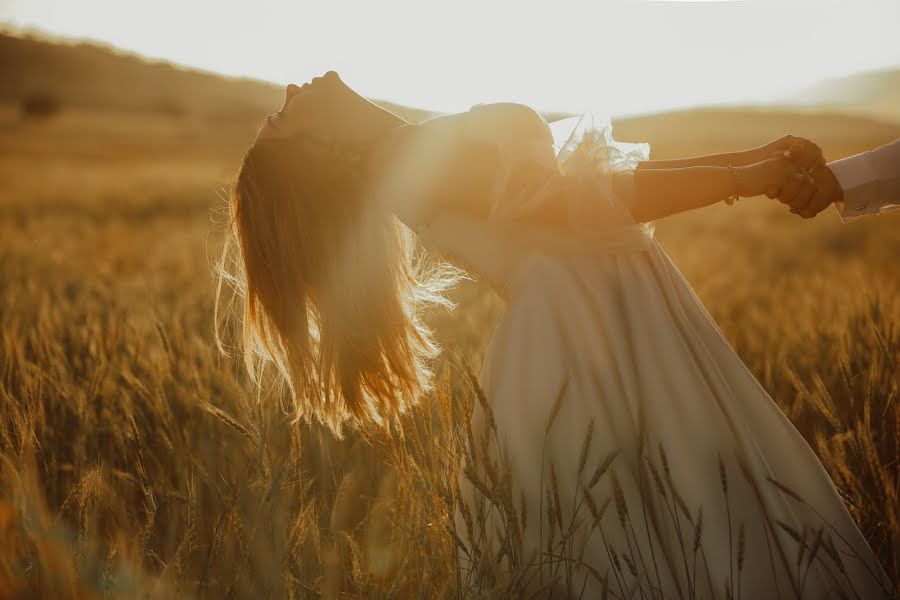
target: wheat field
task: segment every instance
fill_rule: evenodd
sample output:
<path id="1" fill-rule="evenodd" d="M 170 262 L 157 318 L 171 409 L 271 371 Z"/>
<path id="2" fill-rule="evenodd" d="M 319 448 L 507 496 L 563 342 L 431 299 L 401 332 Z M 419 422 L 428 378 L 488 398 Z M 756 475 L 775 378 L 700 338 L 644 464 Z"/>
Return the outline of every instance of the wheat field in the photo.
<path id="1" fill-rule="evenodd" d="M 350 432 L 340 441 L 314 426 L 295 424 L 277 408 L 276 392 L 261 394 L 246 384 L 237 359 L 218 355 L 213 342 L 214 265 L 221 226 L 219 190 L 230 180 L 254 124 L 173 116 L 65 111 L 52 119 L 23 122 L 11 107 L 0 112 L 0 570 L 0 598 L 208 598 L 491 597 L 512 594 L 518 575 L 486 563 L 467 570 L 456 547 L 452 518 L 456 479 L 466 450 L 461 417 L 479 399 L 467 365 L 478 365 L 503 304 L 478 281 L 465 281 L 452 293 L 458 308 L 428 315 L 446 351 L 437 366 L 437 390 L 408 415 L 402 438 L 381 432 Z M 800 221 L 771 200 L 757 198 L 659 222 L 656 233 L 745 362 L 816 451 L 893 582 L 900 581 L 900 274 L 900 217 L 886 216 L 843 225 L 831 211 L 812 221 Z M 623 124 L 627 137 L 652 139 L 655 158 L 747 147 L 788 131 L 822 138 L 826 157 L 835 158 L 882 143 L 897 132 L 879 130 L 851 139 L 823 118 L 806 121 L 767 120 L 764 128 L 753 122 L 706 139 L 680 139 L 676 125 Z"/>

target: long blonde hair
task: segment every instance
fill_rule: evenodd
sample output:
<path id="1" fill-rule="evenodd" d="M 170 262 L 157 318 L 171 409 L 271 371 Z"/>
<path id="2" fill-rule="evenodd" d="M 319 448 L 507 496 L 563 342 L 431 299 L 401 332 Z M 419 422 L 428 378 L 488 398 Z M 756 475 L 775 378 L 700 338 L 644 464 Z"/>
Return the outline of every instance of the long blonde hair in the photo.
<path id="1" fill-rule="evenodd" d="M 431 378 L 429 363 L 439 350 L 421 316 L 427 304 L 449 304 L 442 294 L 456 279 L 450 268 L 430 266 L 417 259 L 409 232 L 383 207 L 366 202 L 358 164 L 343 159 L 300 136 L 283 139 L 258 141 L 247 151 L 229 195 L 227 234 L 220 263 L 216 300 L 216 337 L 220 350 L 226 350 L 221 327 L 227 285 L 239 295 L 238 324 L 231 330 L 239 336 L 245 366 L 253 383 L 263 386 L 265 365 L 275 365 L 277 378 L 288 384 L 293 414 L 301 420 L 322 422 L 339 436 L 344 425 L 386 424 L 395 422 L 403 410 L 429 389 Z"/>

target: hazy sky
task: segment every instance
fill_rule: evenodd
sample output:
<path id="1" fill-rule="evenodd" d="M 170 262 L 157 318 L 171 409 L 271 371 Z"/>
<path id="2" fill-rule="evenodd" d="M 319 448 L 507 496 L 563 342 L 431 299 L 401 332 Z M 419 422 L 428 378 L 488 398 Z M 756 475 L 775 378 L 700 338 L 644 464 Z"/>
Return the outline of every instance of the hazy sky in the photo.
<path id="1" fill-rule="evenodd" d="M 390 1 L 161 0 L 0 0 L 0 23 L 102 41 L 150 56 L 231 74 L 257 77 L 278 82 L 301 82 L 332 68 L 364 95 L 442 110 L 462 110 L 480 101 L 517 100 L 545 109 L 579 110 L 590 107 L 617 113 L 636 112 L 692 104 L 760 101 L 780 97 L 799 86 L 822 78 L 900 65 L 900 0 L 687 2 L 632 0 L 594 0 L 586 2 L 510 0 Z"/>

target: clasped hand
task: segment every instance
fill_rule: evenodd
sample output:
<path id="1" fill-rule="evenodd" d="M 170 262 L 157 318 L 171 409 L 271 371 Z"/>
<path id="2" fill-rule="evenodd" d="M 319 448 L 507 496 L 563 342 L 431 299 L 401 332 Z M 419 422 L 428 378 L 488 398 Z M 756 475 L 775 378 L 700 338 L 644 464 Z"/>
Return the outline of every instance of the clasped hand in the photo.
<path id="1" fill-rule="evenodd" d="M 760 160 L 742 169 L 742 179 L 739 183 L 741 195 L 764 194 L 790 207 L 791 212 L 805 218 L 812 218 L 833 203 L 843 199 L 843 192 L 835 176 L 826 164 L 821 148 L 811 141 L 804 138 L 788 135 L 772 142 L 757 150 Z"/>

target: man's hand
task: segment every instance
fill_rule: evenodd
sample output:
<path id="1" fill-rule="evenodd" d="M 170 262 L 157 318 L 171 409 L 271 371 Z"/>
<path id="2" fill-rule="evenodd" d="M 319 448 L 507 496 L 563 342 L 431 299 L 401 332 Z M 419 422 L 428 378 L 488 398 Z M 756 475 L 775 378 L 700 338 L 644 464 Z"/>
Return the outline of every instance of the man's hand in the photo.
<path id="1" fill-rule="evenodd" d="M 825 164 L 810 171 L 811 182 L 807 183 L 802 190 L 796 193 L 787 201 L 779 195 L 779 200 L 791 205 L 791 212 L 797 214 L 806 219 L 814 217 L 831 204 L 843 200 L 843 191 L 834 174 Z"/>
<path id="2" fill-rule="evenodd" d="M 758 162 L 774 158 L 786 158 L 805 170 L 810 171 L 826 163 L 820 147 L 812 141 L 798 136 L 787 135 L 760 147 L 751 153 L 756 157 L 752 162 Z M 771 199 L 780 199 L 781 188 L 773 185 L 768 187 L 764 193 Z"/>
<path id="3" fill-rule="evenodd" d="M 782 203 L 790 206 L 792 212 L 804 218 L 812 218 L 834 202 L 843 200 L 843 191 L 832 171 L 828 168 L 822 151 L 816 144 L 804 138 L 787 135 L 762 147 L 771 156 L 782 156 L 790 160 L 797 168 L 781 185 L 771 185 L 765 193 L 771 198 L 776 198 Z"/>

